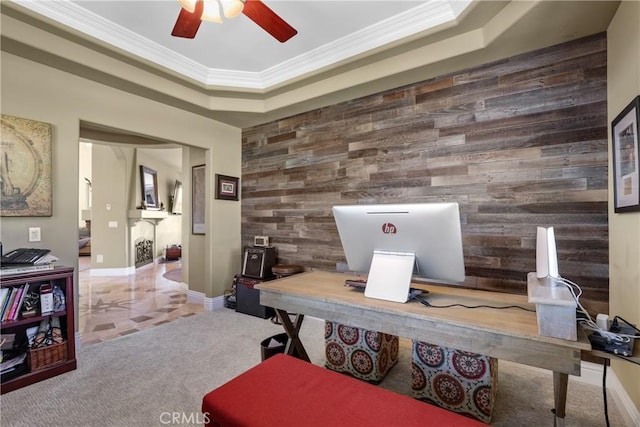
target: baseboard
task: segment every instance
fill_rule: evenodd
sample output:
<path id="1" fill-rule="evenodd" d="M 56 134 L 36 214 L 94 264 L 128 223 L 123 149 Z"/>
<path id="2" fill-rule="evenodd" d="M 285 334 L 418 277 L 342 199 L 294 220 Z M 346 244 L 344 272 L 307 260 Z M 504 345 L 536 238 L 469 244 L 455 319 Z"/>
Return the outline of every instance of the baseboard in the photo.
<path id="1" fill-rule="evenodd" d="M 94 277 L 109 276 L 124 276 L 133 274 L 137 271 L 135 266 L 128 266 L 130 267 L 114 268 L 98 268 L 90 267 L 89 272 L 90 276 Z M 159 263 L 159 258 L 155 258 L 153 262 L 156 264 Z"/>
<path id="2" fill-rule="evenodd" d="M 206 297 L 204 293 L 191 290 L 187 290 L 187 302 L 198 304 L 202 303 L 205 310 L 210 311 L 222 308 L 224 308 L 224 296 L 212 297 L 213 298 Z"/>
<path id="3" fill-rule="evenodd" d="M 209 311 L 215 310 L 219 309 L 224 308 L 224 296 L 220 296 L 216 297 L 210 298 L 205 298 L 204 305 L 205 309 Z"/>
<path id="4" fill-rule="evenodd" d="M 607 398 L 615 401 L 616 406 L 620 411 L 625 421 L 625 425 L 630 426 L 640 426 L 640 413 L 612 369 L 608 366 L 607 371 Z M 602 387 L 603 370 L 603 366 L 589 362 L 581 362 L 581 377 L 570 376 L 572 380 Z"/>
<path id="5" fill-rule="evenodd" d="M 89 270 L 90 276 L 94 277 L 113 276 L 123 276 L 130 275 L 135 273 L 135 266 L 129 266 L 131 267 L 117 268 L 92 268 Z"/>
<path id="6" fill-rule="evenodd" d="M 74 341 L 75 339 L 75 347 L 76 351 L 80 349 L 82 346 L 81 332 L 75 332 Z"/>
<path id="7" fill-rule="evenodd" d="M 187 290 L 187 302 L 189 303 L 193 303 L 198 304 L 203 302 L 205 298 L 205 294 L 204 293 L 192 290 Z"/>

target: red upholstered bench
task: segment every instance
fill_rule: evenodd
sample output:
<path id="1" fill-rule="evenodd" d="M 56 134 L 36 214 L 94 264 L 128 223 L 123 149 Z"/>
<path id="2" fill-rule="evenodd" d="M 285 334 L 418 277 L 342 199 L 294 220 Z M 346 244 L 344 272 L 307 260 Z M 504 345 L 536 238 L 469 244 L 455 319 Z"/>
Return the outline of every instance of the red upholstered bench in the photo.
<path id="1" fill-rule="evenodd" d="M 317 426 L 327 427 L 350 426 L 404 426 L 487 426 L 478 421 L 378 387 L 283 354 L 278 354 L 252 368 L 207 394 L 203 399 L 202 408 L 206 425 L 227 427 L 238 426 L 260 427 Z"/>

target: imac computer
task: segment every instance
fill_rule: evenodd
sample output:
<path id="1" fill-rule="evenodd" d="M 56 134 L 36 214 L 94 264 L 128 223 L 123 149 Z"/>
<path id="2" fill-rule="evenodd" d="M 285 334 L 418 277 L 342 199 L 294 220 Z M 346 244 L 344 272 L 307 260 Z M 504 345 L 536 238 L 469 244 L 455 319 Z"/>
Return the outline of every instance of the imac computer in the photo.
<path id="1" fill-rule="evenodd" d="M 407 302 L 410 285 L 412 279 L 451 284 L 464 282 L 465 274 L 459 208 L 457 203 L 416 203 L 407 204 L 346 205 L 333 207 L 333 213 L 348 265 L 350 270 L 356 272 L 369 272 L 364 296 L 398 302 Z"/>

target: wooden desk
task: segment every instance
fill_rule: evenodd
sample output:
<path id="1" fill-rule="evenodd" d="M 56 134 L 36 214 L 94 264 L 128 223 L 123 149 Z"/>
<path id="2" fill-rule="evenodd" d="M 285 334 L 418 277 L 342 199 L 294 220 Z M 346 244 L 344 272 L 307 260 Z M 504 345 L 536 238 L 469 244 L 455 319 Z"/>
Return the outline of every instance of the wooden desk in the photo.
<path id="1" fill-rule="evenodd" d="M 516 309 L 500 310 L 485 308 L 472 309 L 462 308 L 428 308 L 417 302 L 398 303 L 368 298 L 360 291 L 344 286 L 345 279 L 354 277 L 345 274 L 315 271 L 262 283 L 256 287 L 260 290 L 260 304 L 275 308 L 290 339 L 286 352 L 291 355 L 296 349 L 301 359 L 310 360 L 298 335 L 304 316 L 308 315 L 349 325 L 481 354 L 554 371 L 555 425 L 563 425 L 564 421 L 568 375 L 580 375 L 581 350 L 591 350 L 588 340 L 582 335 L 578 341 L 570 341 L 538 335 L 536 313 Z M 514 304 L 533 309 L 534 305 L 528 303 L 525 296 L 438 286 L 412 284 L 429 291 L 428 301 L 436 306 L 457 303 L 469 305 L 489 304 L 497 306 Z M 298 313 L 293 322 L 287 312 Z"/>

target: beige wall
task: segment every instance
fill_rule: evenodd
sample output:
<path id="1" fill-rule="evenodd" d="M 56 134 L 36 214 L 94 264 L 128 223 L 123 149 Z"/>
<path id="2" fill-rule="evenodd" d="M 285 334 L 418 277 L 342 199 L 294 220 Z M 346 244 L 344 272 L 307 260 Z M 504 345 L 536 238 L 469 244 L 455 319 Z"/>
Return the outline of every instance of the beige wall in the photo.
<path id="1" fill-rule="evenodd" d="M 194 261 L 196 265 L 205 265 L 205 235 L 192 235 L 192 224 L 191 209 L 188 209 L 189 215 L 184 215 L 183 230 L 184 236 L 189 235 L 188 244 L 183 246 L 183 257 Z M 185 270 L 183 266 L 183 280 L 189 283 L 190 289 L 200 292 L 204 292 L 206 279 L 204 269 L 189 269 Z M 194 166 L 205 164 L 205 155 L 206 151 L 201 149 L 190 149 L 185 159 L 183 159 L 183 165 L 190 175 Z M 190 208 L 192 205 L 192 184 L 191 179 L 188 179 L 183 189 L 183 203 L 186 203 Z"/>
<path id="2" fill-rule="evenodd" d="M 99 268 L 122 268 L 127 266 L 130 253 L 126 244 L 129 234 L 129 227 L 127 221 L 127 210 L 129 190 L 127 183 L 130 175 L 128 171 L 134 161 L 134 148 L 94 144 L 92 151 L 92 166 L 93 200 L 91 232 L 92 236 L 91 249 L 92 266 Z M 115 223 L 117 227 L 109 227 L 109 223 Z"/>
<path id="3" fill-rule="evenodd" d="M 152 149 L 136 148 L 135 144 L 129 146 L 121 144 L 117 145 L 101 142 L 90 144 L 81 143 L 80 157 L 79 196 L 81 209 L 85 206 L 83 195 L 85 187 L 84 175 L 92 180 L 95 193 L 92 198 L 95 202 L 92 209 L 92 267 L 96 269 L 103 268 L 127 268 L 135 265 L 135 255 L 132 250 L 132 224 L 128 217 L 128 211 L 136 209 L 141 203 L 140 164 L 156 170 L 157 174 L 159 199 L 169 210 L 169 196 L 172 192 L 176 180 L 183 181 L 181 161 L 182 148 L 156 148 Z M 157 222 L 155 232 L 155 258 L 164 256 L 164 248 L 170 245 L 182 243 L 182 215 L 173 215 L 169 213 L 165 219 Z M 96 163 L 93 174 L 90 164 L 88 174 L 82 172 L 86 167 L 85 163 L 90 162 L 93 157 Z M 119 223 L 117 228 L 110 228 L 108 223 L 115 221 Z M 98 262 L 97 255 L 102 255 L 103 262 Z M 171 158 L 177 159 L 171 163 Z M 111 209 L 106 209 L 107 204 Z"/>
<path id="4" fill-rule="evenodd" d="M 91 158 L 92 147 L 90 143 L 79 143 L 79 173 L 78 177 L 79 187 L 78 202 L 79 216 L 82 210 L 87 210 L 90 208 L 91 198 L 91 191 L 89 191 L 89 187 L 85 180 L 85 177 L 91 180 L 92 173 L 91 168 L 92 156 Z M 79 221 L 79 227 L 86 227 L 85 221 L 80 218 Z"/>
<path id="5" fill-rule="evenodd" d="M 634 324 L 640 324 L 640 212 L 614 214 L 612 165 L 610 152 L 609 183 L 609 212 L 610 250 L 609 254 L 610 276 L 610 316 L 617 315 Z M 640 1 L 623 1 L 608 29 L 608 114 L 610 123 L 640 92 Z M 640 409 L 640 366 L 614 361 L 611 366 L 636 407 Z"/>
<path id="6" fill-rule="evenodd" d="M 157 171 L 158 197 L 168 214 L 167 218 L 157 223 L 156 230 L 155 257 L 164 257 L 164 249 L 168 246 L 182 243 L 182 232 L 181 227 L 182 215 L 172 215 L 170 199 L 176 180 L 184 181 L 182 166 L 182 148 L 167 149 L 157 148 L 151 149 L 137 148 L 137 163 L 134 169 L 134 176 L 132 180 L 135 184 L 135 190 L 127 209 L 134 209 L 141 204 L 141 183 L 139 166 L 144 165 Z M 179 167 L 173 165 L 177 160 Z"/>
<path id="7" fill-rule="evenodd" d="M 211 163 L 209 178 L 213 179 L 215 173 L 239 176 L 241 162 L 240 129 L 106 86 L 3 52 L 1 58 L 2 113 L 47 122 L 53 124 L 53 216 L 33 218 L 3 218 L 0 236 L 6 249 L 28 246 L 28 227 L 37 226 L 42 228 L 42 247 L 49 247 L 64 265 L 77 266 L 79 148 L 79 129 L 81 120 L 152 137 L 203 148 L 206 155 L 206 161 Z M 239 267 L 239 260 L 233 265 L 221 265 L 223 260 L 230 259 L 240 252 L 240 208 L 237 202 L 210 200 L 209 219 L 215 218 L 215 226 L 210 221 L 201 264 L 191 266 L 190 271 L 205 271 L 200 291 L 207 296 L 220 296 L 230 285 L 234 273 Z M 185 199 L 184 204 L 188 207 L 190 202 Z"/>

